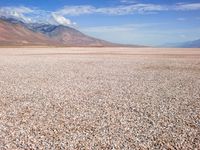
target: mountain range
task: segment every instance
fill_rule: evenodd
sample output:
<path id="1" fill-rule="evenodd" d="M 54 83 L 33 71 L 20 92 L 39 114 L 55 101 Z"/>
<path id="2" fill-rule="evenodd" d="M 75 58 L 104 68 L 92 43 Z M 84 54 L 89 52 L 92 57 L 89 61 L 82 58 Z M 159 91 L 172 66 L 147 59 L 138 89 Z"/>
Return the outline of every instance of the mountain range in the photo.
<path id="1" fill-rule="evenodd" d="M 183 48 L 200 48 L 200 39 L 192 41 L 188 41 L 179 43 L 170 43 L 160 46 L 163 47 L 168 47 Z"/>
<path id="2" fill-rule="evenodd" d="M 127 45 L 117 44 L 109 42 L 88 36 L 77 30 L 71 27 L 60 25 L 45 24 L 39 23 L 26 23 L 22 21 L 12 18 L 1 17 L 0 20 L 0 45 L 7 46 L 61 46 L 68 46 L 93 47 L 91 46 L 98 47 L 112 47 L 123 46 L 140 47 L 137 45 Z"/>
<path id="3" fill-rule="evenodd" d="M 74 28 L 68 26 L 60 25 L 56 25 L 40 23 L 26 23 L 18 19 L 14 18 L 12 18 L 0 17 L 0 46 L 59 46 L 82 47 L 143 47 L 145 46 L 135 45 L 128 45 L 112 43 L 104 40 L 99 39 L 86 35 Z M 200 39 L 197 40 L 179 43 L 170 43 L 159 46 L 160 47 L 164 47 L 187 48 L 200 48 Z"/>

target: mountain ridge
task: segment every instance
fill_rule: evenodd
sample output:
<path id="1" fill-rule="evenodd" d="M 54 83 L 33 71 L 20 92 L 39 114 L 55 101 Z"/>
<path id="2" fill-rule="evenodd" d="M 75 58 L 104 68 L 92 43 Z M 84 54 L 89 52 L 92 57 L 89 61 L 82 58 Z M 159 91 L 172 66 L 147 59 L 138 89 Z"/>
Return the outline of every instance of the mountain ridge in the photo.
<path id="1" fill-rule="evenodd" d="M 196 40 L 183 42 L 177 43 L 169 43 L 159 46 L 162 47 L 177 48 L 200 48 L 200 39 L 198 39 Z"/>
<path id="2" fill-rule="evenodd" d="M 33 32 L 29 30 L 23 26 L 19 24 L 12 24 L 8 22 L 0 20 L 0 45 L 35 45 L 39 45 L 43 46 L 44 45 L 48 45 L 49 43 L 56 44 L 54 45 L 58 44 L 54 41 L 50 39 L 44 35 L 40 33 Z"/>
<path id="3" fill-rule="evenodd" d="M 74 47 L 78 46 L 83 47 L 121 47 L 119 46 L 126 47 L 141 47 L 143 46 L 135 45 L 129 45 L 119 44 L 108 42 L 107 41 L 88 36 L 81 32 L 71 27 L 66 26 L 62 25 L 56 25 L 40 23 L 26 23 L 20 20 L 14 18 L 10 18 L 2 17 L 0 19 L 0 45 L 33 45 L 60 46 L 67 46 Z M 19 26 L 17 30 L 13 30 L 17 27 L 15 26 Z M 6 40 L 5 35 L 9 35 Z M 9 32 L 12 27 L 12 33 Z M 1 31 L 4 27 L 4 32 Z M 4 40 L 2 40 L 3 35 L 4 35 Z M 19 36 L 20 32 L 22 32 L 21 35 L 20 34 Z M 23 34 L 25 32 L 28 34 Z M 5 29 L 8 28 L 9 25 L 9 29 Z M 6 23 L 7 25 L 5 26 Z"/>

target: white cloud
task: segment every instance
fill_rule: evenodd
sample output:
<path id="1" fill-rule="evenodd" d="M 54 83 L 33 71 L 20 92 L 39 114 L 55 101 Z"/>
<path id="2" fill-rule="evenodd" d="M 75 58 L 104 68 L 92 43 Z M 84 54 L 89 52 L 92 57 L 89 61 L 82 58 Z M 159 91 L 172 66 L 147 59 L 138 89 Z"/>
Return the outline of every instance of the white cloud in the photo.
<path id="1" fill-rule="evenodd" d="M 184 11 L 191 10 L 200 10 L 200 3 L 178 3 L 177 5 L 176 3 L 175 10 L 180 10 Z"/>
<path id="2" fill-rule="evenodd" d="M 163 5 L 147 3 L 137 3 L 137 1 L 133 0 L 121 0 L 121 3 L 123 3 L 126 5 L 120 5 L 113 7 L 96 7 L 89 5 L 71 6 L 66 6 L 62 9 L 58 10 L 56 13 L 63 15 L 69 15 L 73 16 L 87 14 L 96 14 L 115 15 L 125 15 L 137 13 L 148 13 L 164 11 L 184 11 L 191 10 L 189 11 L 196 10 L 200 10 L 200 3 L 179 3 L 172 5 Z"/>
<path id="3" fill-rule="evenodd" d="M 57 14 L 66 15 L 76 15 L 91 14 L 95 13 L 111 15 L 123 15 L 137 13 L 151 12 L 162 11 L 167 10 L 167 8 L 163 6 L 154 4 L 132 4 L 130 5 L 122 5 L 114 7 L 102 7 L 98 8 L 91 6 L 87 5 L 77 6 L 67 6 L 60 10 L 56 12 Z"/>
<path id="4" fill-rule="evenodd" d="M 138 3 L 138 0 L 120 0 L 121 3 L 129 4 Z"/>
<path id="5" fill-rule="evenodd" d="M 102 14 L 118 15 L 123 15 L 137 13 L 142 13 L 146 12 L 159 11 L 166 9 L 164 8 L 163 7 L 159 5 L 149 4 L 133 4 L 135 5 L 121 6 L 113 8 L 103 8 L 97 9 L 97 12 L 104 13 Z"/>
<path id="6" fill-rule="evenodd" d="M 52 13 L 52 16 L 55 22 L 56 23 L 62 25 L 68 26 L 72 26 L 76 25 L 76 23 L 71 21 L 71 20 L 64 17 L 56 14 L 54 13 Z"/>
<path id="7" fill-rule="evenodd" d="M 66 15 L 76 15 L 89 14 L 94 13 L 96 9 L 95 7 L 88 5 L 82 5 L 78 6 L 66 6 L 62 9 L 56 12 L 57 14 Z"/>

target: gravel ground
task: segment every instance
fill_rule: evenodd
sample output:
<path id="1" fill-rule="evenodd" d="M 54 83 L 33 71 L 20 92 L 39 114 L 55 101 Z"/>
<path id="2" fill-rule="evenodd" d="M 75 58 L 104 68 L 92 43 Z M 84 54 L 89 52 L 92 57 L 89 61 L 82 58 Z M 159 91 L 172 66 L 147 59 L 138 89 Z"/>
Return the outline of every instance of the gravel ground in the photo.
<path id="1" fill-rule="evenodd" d="M 84 49 L 79 50 L 75 55 L 73 49 L 67 50 L 53 49 L 47 50 L 42 54 L 41 50 L 37 49 L 0 49 L 0 150 L 13 150 L 46 149 L 50 150 L 65 149 L 130 149 L 141 150 L 146 149 L 199 150 L 200 148 L 200 50 L 195 50 L 195 53 L 190 54 L 190 49 L 179 50 L 177 54 L 163 55 L 154 55 L 158 52 L 163 53 L 163 50 L 149 51 L 147 56 L 144 49 L 141 56 L 132 49 L 126 50 L 127 54 L 123 55 L 123 49 L 102 51 L 102 49 L 97 49 L 91 55 L 92 50 L 84 54 Z M 82 54 L 78 54 L 81 50 Z"/>

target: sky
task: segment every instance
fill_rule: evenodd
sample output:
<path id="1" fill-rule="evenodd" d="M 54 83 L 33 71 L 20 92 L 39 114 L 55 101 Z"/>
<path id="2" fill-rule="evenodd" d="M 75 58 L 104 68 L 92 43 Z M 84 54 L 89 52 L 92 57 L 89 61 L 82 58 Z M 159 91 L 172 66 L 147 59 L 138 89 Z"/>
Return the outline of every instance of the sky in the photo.
<path id="1" fill-rule="evenodd" d="M 168 43 L 173 43 L 196 40 L 196 39 L 200 39 L 200 0 L 0 0 L 0 16 L 17 18 L 29 23 L 36 22 L 67 25 L 75 28 L 91 36 L 117 43 L 130 44 L 139 44 L 143 45 L 156 46 Z"/>

